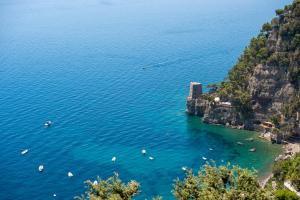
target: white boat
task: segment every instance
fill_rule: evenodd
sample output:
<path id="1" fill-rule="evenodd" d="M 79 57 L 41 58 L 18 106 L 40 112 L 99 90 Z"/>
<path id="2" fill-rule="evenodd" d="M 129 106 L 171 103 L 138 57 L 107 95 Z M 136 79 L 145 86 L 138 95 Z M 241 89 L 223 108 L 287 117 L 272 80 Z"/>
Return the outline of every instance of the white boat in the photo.
<path id="1" fill-rule="evenodd" d="M 46 121 L 44 125 L 46 127 L 50 127 L 52 124 L 52 122 L 50 121 Z"/>
<path id="2" fill-rule="evenodd" d="M 56 197 L 56 194 L 53 194 L 53 197 Z"/>
<path id="3" fill-rule="evenodd" d="M 73 177 L 74 175 L 70 172 L 68 172 L 67 176 L 68 174 L 68 177 Z"/>
<path id="4" fill-rule="evenodd" d="M 39 165 L 38 169 L 40 173 L 41 172 L 44 170 L 44 166 L 43 165 Z"/>
<path id="5" fill-rule="evenodd" d="M 188 169 L 185 167 L 180 168 L 184 171 L 186 171 Z"/>
<path id="6" fill-rule="evenodd" d="M 213 151 L 213 148 L 209 148 L 210 151 Z"/>
<path id="7" fill-rule="evenodd" d="M 25 150 L 21 151 L 21 155 L 26 155 L 24 154 L 28 153 L 28 149 L 23 149 Z"/>
<path id="8" fill-rule="evenodd" d="M 150 155 L 149 160 L 154 160 L 154 157 L 151 157 Z"/>
<path id="9" fill-rule="evenodd" d="M 248 150 L 251 152 L 255 152 L 256 150 L 256 148 L 252 148 Z"/>
<path id="10" fill-rule="evenodd" d="M 206 157 L 202 157 L 203 160 L 207 160 L 207 158 Z"/>
<path id="11" fill-rule="evenodd" d="M 144 156 L 146 154 L 146 150 L 144 149 L 143 148 L 141 152 Z"/>
<path id="12" fill-rule="evenodd" d="M 115 162 L 116 161 L 116 157 L 115 156 L 112 158 L 112 162 Z"/>

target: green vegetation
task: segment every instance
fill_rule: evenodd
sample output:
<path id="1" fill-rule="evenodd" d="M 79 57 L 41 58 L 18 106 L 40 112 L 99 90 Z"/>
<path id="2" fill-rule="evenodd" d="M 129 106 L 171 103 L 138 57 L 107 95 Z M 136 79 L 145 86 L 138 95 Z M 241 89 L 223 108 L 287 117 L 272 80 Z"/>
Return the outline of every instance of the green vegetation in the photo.
<path id="1" fill-rule="evenodd" d="M 255 66 L 261 63 L 265 63 L 269 55 L 268 49 L 266 47 L 266 43 L 267 39 L 264 34 L 260 34 L 257 38 L 253 38 L 249 46 L 245 49 L 243 55 L 239 58 L 238 62 L 232 69 L 229 73 L 226 81 L 222 83 L 218 91 L 219 95 L 224 99 L 229 99 L 237 109 L 242 115 L 248 117 L 252 110 L 251 100 L 252 100 L 250 93 L 248 90 L 248 83 L 249 77 L 253 72 Z M 265 30 L 268 30 L 266 26 L 265 24 Z"/>
<path id="2" fill-rule="evenodd" d="M 182 200 L 196 199 L 213 200 L 218 199 L 227 200 L 242 199 L 263 200 L 272 199 L 272 194 L 268 191 L 260 187 L 260 186 L 255 173 L 246 169 L 243 169 L 237 166 L 221 166 L 217 167 L 214 163 L 207 163 L 202 170 L 200 170 L 196 176 L 191 172 L 193 171 L 188 171 L 184 180 L 177 179 L 174 185 L 173 193 L 177 199 Z"/>
<path id="3" fill-rule="evenodd" d="M 299 154 L 294 158 L 276 162 L 274 166 L 273 167 L 274 180 L 276 181 L 279 187 L 279 188 L 283 188 L 283 183 L 284 181 L 289 180 L 293 186 L 294 187 L 299 191 L 300 189 L 300 154 Z"/>
<path id="4" fill-rule="evenodd" d="M 273 19 L 270 23 L 265 23 L 262 27 L 261 31 L 258 36 L 252 39 L 249 46 L 247 46 L 235 65 L 230 71 L 224 82 L 218 87 L 217 92 L 221 99 L 232 102 L 232 105 L 236 108 L 236 112 L 242 116 L 246 121 L 252 117 L 253 107 L 255 103 L 255 98 L 249 89 L 250 77 L 253 75 L 255 67 L 259 65 L 277 68 L 281 68 L 288 75 L 288 80 L 295 89 L 296 89 L 295 94 L 299 93 L 300 89 L 300 8 L 300 0 L 294 0 L 294 2 L 290 5 L 285 6 L 285 8 L 276 10 L 277 17 Z M 289 117 L 295 115 L 295 112 L 300 109 L 300 98 L 295 96 L 290 102 L 285 102 L 284 115 Z M 276 118 L 272 118 L 276 124 L 280 123 Z"/>
<path id="5" fill-rule="evenodd" d="M 217 93 L 223 101 L 230 101 L 235 108 L 237 113 L 240 113 L 245 120 L 252 117 L 253 112 L 253 97 L 249 89 L 249 79 L 254 72 L 254 68 L 259 65 L 276 67 L 282 69 L 287 74 L 289 82 L 296 90 L 288 102 L 285 102 L 281 112 L 273 115 L 270 119 L 275 126 L 274 132 L 280 135 L 283 130 L 290 132 L 295 125 L 295 113 L 300 111 L 300 0 L 294 0 L 293 4 L 287 6 L 283 9 L 276 10 L 277 17 L 273 19 L 271 23 L 264 24 L 259 35 L 251 40 L 250 44 L 244 51 L 233 68 L 229 73 L 225 81 L 219 85 L 213 84 L 208 86 L 211 93 Z M 290 181 L 293 187 L 300 191 L 300 153 L 294 158 L 276 162 L 273 168 L 273 179 L 276 183 L 276 188 L 279 190 L 274 190 L 269 184 L 267 188 L 260 187 L 256 173 L 247 169 L 243 169 L 237 166 L 216 166 L 214 162 L 208 163 L 195 175 L 191 170 L 186 171 L 184 180 L 176 179 L 174 183 L 172 193 L 179 200 L 235 200 L 239 199 L 250 200 L 300 200 L 294 193 L 284 189 L 284 181 Z M 117 176 L 105 180 L 98 178 L 97 182 L 86 181 L 87 189 L 86 193 L 76 199 L 105 200 L 130 200 L 140 192 L 139 182 L 131 181 L 125 185 Z M 280 126 L 281 113 L 286 117 L 286 126 Z M 203 94 L 202 98 L 213 102 L 213 96 L 208 94 Z M 270 35 L 274 33 L 276 39 L 270 39 Z M 161 200 L 161 197 L 155 197 L 156 200 Z"/>
<path id="6" fill-rule="evenodd" d="M 119 176 L 114 176 L 106 180 L 101 180 L 98 176 L 97 181 L 97 182 L 93 183 L 91 180 L 86 181 L 86 186 L 87 184 L 88 189 L 85 195 L 83 195 L 80 197 L 75 197 L 75 199 L 82 200 L 129 200 L 140 192 L 139 187 L 139 183 L 135 181 L 131 181 L 125 185 L 122 182 L 118 177 Z"/>
<path id="7" fill-rule="evenodd" d="M 209 94 L 214 93 L 215 93 L 220 85 L 218 84 L 208 84 L 207 87 L 209 90 L 208 94 L 209 92 Z"/>
<path id="8" fill-rule="evenodd" d="M 285 116 L 285 117 L 290 118 L 294 117 L 295 119 L 295 116 L 292 116 L 296 113 L 294 112 L 300 112 L 300 92 L 299 92 L 293 96 L 288 102 L 285 102 L 282 112 Z"/>
<path id="9" fill-rule="evenodd" d="M 283 185 L 284 181 L 289 180 L 294 188 L 300 191 L 300 153 L 293 158 L 286 160 L 276 162 L 273 168 L 273 178 L 265 188 L 261 187 L 258 181 L 256 172 L 241 168 L 238 166 L 231 166 L 230 164 L 218 166 L 212 161 L 205 164 L 196 175 L 191 170 L 187 170 L 184 179 L 177 178 L 174 182 L 172 192 L 176 199 L 181 200 L 236 200 L 240 199 L 247 200 L 300 200 L 295 193 L 285 189 Z M 106 180 L 102 180 L 98 177 L 96 182 L 86 181 L 87 189 L 86 193 L 79 197 L 75 197 L 75 199 L 82 200 L 130 200 L 140 192 L 140 184 L 134 180 L 124 185 L 117 175 L 116 175 Z M 270 184 L 271 181 L 276 181 L 276 189 L 274 190 Z M 163 198 L 159 196 L 152 198 L 154 200 L 162 200 Z"/>
<path id="10" fill-rule="evenodd" d="M 276 12 L 277 15 L 282 15 L 284 12 L 284 10 L 282 9 L 277 9 Z"/>
<path id="11" fill-rule="evenodd" d="M 275 194 L 275 199 L 278 200 L 299 200 L 299 197 L 296 197 L 298 196 L 294 193 L 288 190 L 284 189 L 280 190 L 277 190 Z"/>
<path id="12" fill-rule="evenodd" d="M 266 34 L 267 33 L 271 31 L 273 27 L 272 26 L 270 23 L 265 23 L 262 27 L 262 32 Z"/>
<path id="13" fill-rule="evenodd" d="M 270 121 L 276 126 L 274 127 L 278 127 L 280 123 L 281 116 L 278 114 L 277 115 L 273 115 L 270 119 Z"/>
<path id="14" fill-rule="evenodd" d="M 196 176 L 191 170 L 187 170 L 184 180 L 177 178 L 174 183 L 172 192 L 176 199 L 181 200 L 236 200 L 240 199 L 249 200 L 299 200 L 294 193 L 281 189 L 277 191 L 274 191 L 262 188 L 259 184 L 256 173 L 247 169 L 243 169 L 238 166 L 232 166 L 229 164 L 226 166 L 218 166 L 213 162 L 207 162 L 201 170 L 200 170 Z M 86 182 L 88 188 L 86 193 L 80 197 L 75 197 L 76 199 L 83 200 L 128 200 L 133 199 L 134 196 L 140 192 L 139 185 L 136 181 L 131 181 L 125 185 L 121 181 L 117 175 L 106 180 L 102 180 L 98 178 L 96 183 L 89 181 Z M 282 165 L 284 173 L 286 171 L 287 163 Z M 155 200 L 162 200 L 162 197 L 157 197 L 151 199 Z"/>
<path id="15" fill-rule="evenodd" d="M 202 94 L 201 93 L 201 98 L 206 100 L 210 101 L 210 102 L 214 100 L 214 97 L 209 95 L 210 94 L 204 94 L 206 93 Z"/>

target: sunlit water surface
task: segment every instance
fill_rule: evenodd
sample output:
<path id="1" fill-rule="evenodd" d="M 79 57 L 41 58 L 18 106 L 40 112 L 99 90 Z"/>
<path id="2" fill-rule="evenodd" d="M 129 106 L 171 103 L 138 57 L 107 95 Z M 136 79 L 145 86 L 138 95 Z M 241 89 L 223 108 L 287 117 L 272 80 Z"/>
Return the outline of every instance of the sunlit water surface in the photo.
<path id="1" fill-rule="evenodd" d="M 204 84 L 221 82 L 253 35 L 257 35 L 262 24 L 274 17 L 274 10 L 290 2 L 286 0 L 146 0 L 18 0 L 1 0 L 0 5 L 0 184 L 0 199 L 10 200 L 41 199 L 69 199 L 84 192 L 84 180 L 93 179 L 98 175 L 104 178 L 111 176 L 116 170 L 124 181 L 135 179 L 141 183 L 141 195 L 136 199 L 142 199 L 156 195 L 162 195 L 166 199 L 172 199 L 171 190 L 174 178 L 183 176 L 182 165 L 197 170 L 204 164 L 203 156 L 219 163 L 223 161 L 259 170 L 261 175 L 265 174 L 279 148 L 257 139 L 252 142 L 245 142 L 245 138 L 254 137 L 254 133 L 201 124 L 199 118 L 186 116 L 185 111 L 185 99 L 190 81 L 199 81 Z M 53 126 L 47 129 L 42 126 L 46 120 L 53 120 Z M 20 150 L 29 148 L 28 155 L 20 156 Z M 44 173 L 39 173 L 37 168 L 42 163 L 45 167 Z M 257 153 L 252 153 L 247 150 L 256 146 Z M 143 148 L 147 149 L 147 156 L 140 155 Z M 66 177 L 68 170 L 75 175 L 71 178 Z M 117 157 L 115 165 L 110 161 L 113 156 Z M 238 146 L 237 141 L 242 141 L 246 145 Z M 149 160 L 148 156 L 153 156 L 154 160 Z"/>

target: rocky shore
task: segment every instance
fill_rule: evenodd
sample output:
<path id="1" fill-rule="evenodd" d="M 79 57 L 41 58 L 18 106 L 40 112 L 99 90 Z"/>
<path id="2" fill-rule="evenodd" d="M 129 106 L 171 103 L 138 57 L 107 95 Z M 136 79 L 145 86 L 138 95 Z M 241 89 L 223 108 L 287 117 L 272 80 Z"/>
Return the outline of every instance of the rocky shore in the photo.
<path id="1" fill-rule="evenodd" d="M 200 116 L 205 123 L 212 124 L 219 124 L 236 128 L 251 130 L 263 133 L 263 137 L 267 137 L 265 134 L 273 141 L 279 142 L 283 140 L 296 141 L 300 141 L 300 24 L 300 10 L 297 3 L 276 11 L 277 16 L 269 23 L 263 25 L 259 35 L 253 38 L 229 73 L 225 80 L 218 84 L 212 84 L 208 86 L 208 93 L 203 93 L 201 84 L 193 81 L 190 86 L 190 93 L 186 102 L 187 112 L 191 115 Z"/>

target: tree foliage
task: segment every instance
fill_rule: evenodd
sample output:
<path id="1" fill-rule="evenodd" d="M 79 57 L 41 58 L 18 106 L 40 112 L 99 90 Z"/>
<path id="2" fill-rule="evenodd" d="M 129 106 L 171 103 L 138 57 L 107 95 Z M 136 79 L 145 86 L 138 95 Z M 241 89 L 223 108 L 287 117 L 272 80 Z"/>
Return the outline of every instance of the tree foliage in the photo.
<path id="1" fill-rule="evenodd" d="M 299 200 L 300 198 L 294 193 L 290 191 L 285 189 L 280 189 L 282 190 L 277 190 L 275 194 L 275 200 Z"/>
<path id="2" fill-rule="evenodd" d="M 294 0 L 294 2 L 290 5 L 285 6 L 285 8 L 276 10 L 277 17 L 276 17 L 269 23 L 264 24 L 259 35 L 251 40 L 250 45 L 246 47 L 243 53 L 238 60 L 238 61 L 229 72 L 225 81 L 218 87 L 217 92 L 221 98 L 232 102 L 237 109 L 238 112 L 247 119 L 254 115 L 249 115 L 253 110 L 253 106 L 251 103 L 254 98 L 249 90 L 250 77 L 253 75 L 255 67 L 259 65 L 277 67 L 283 69 L 286 73 L 290 82 L 296 90 L 300 91 L 300 18 L 299 20 L 300 12 L 300 0 Z M 294 110 L 289 109 L 289 113 L 294 114 Z M 269 37 L 271 33 L 273 37 Z"/>
<path id="3" fill-rule="evenodd" d="M 199 200 L 230 200 L 241 199 L 264 200 L 272 199 L 271 193 L 261 188 L 258 181 L 255 173 L 246 169 L 243 169 L 237 166 L 217 166 L 213 163 L 207 163 L 202 170 L 198 171 L 198 175 L 194 175 L 192 171 L 187 171 L 186 176 L 184 180 L 176 179 L 174 186 L 173 193 L 178 200 L 188 200 L 192 199 Z"/>
<path id="4" fill-rule="evenodd" d="M 230 164 L 217 166 L 213 161 L 206 163 L 199 171 L 196 175 L 191 170 L 187 170 L 184 178 L 182 179 L 177 178 L 174 182 L 172 192 L 176 199 L 181 200 L 263 200 L 300 200 L 293 193 L 283 189 L 283 181 L 288 178 L 290 180 L 294 187 L 299 189 L 299 178 L 300 154 L 293 160 L 288 160 L 277 162 L 273 169 L 274 177 L 278 184 L 279 190 L 275 191 L 261 187 L 258 181 L 256 172 L 241 168 L 238 166 L 231 166 Z M 139 182 L 131 181 L 126 184 L 122 183 L 118 176 L 114 176 L 106 180 L 102 180 L 98 177 L 96 182 L 86 181 L 87 189 L 86 193 L 79 197 L 79 196 L 74 199 L 83 200 L 130 200 L 140 192 Z M 162 197 L 158 196 L 151 199 L 155 200 L 162 200 Z"/>
<path id="5" fill-rule="evenodd" d="M 273 167 L 273 172 L 274 178 L 279 185 L 279 187 L 283 187 L 283 182 L 287 180 L 289 180 L 293 186 L 294 187 L 299 191 L 300 189 L 300 154 L 299 154 L 294 157 L 296 158 L 292 158 L 285 160 L 276 162 L 274 166 Z"/>
<path id="6" fill-rule="evenodd" d="M 115 176 L 111 177 L 106 180 L 102 180 L 98 177 L 96 182 L 93 182 L 89 180 L 86 183 L 88 189 L 86 193 L 83 196 L 79 197 L 75 197 L 75 199 L 82 200 L 130 200 L 136 195 L 140 192 L 139 187 L 139 183 L 135 181 L 131 181 L 125 185 L 121 181 L 118 176 Z"/>

